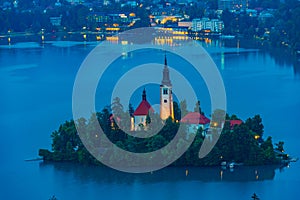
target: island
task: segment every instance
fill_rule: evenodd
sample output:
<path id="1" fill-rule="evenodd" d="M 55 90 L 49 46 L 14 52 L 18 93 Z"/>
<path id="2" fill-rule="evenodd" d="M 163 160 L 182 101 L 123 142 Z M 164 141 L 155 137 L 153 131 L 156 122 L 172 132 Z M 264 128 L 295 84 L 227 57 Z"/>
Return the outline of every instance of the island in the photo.
<path id="1" fill-rule="evenodd" d="M 230 116 L 226 113 L 226 120 L 220 137 L 217 143 L 210 153 L 205 157 L 199 160 L 198 153 L 200 148 L 206 136 L 205 131 L 201 127 L 196 131 L 194 141 L 187 151 L 176 161 L 171 166 L 219 166 L 225 162 L 233 162 L 245 165 L 271 165 L 275 164 L 282 165 L 290 162 L 292 158 L 284 151 L 284 142 L 280 141 L 274 145 L 271 136 L 263 139 L 264 128 L 261 117 L 258 115 L 248 119 L 244 122 L 235 115 Z M 91 135 L 95 134 L 92 129 L 94 121 L 98 120 L 107 137 L 115 144 L 119 147 L 128 151 L 141 153 L 154 151 L 163 147 L 171 141 L 177 132 L 180 122 L 171 118 L 164 120 L 164 125 L 157 135 L 146 138 L 138 138 L 127 134 L 114 123 L 113 115 L 109 112 L 109 109 L 105 108 L 100 112 L 93 114 L 89 120 L 81 119 L 80 123 L 84 125 Z M 74 121 L 70 120 L 60 125 L 58 129 L 51 134 L 52 142 L 52 151 L 45 149 L 39 149 L 39 155 L 46 161 L 51 161 L 60 162 L 65 161 L 91 165 L 102 165 L 99 161 L 92 156 L 83 144 L 78 134 Z M 146 132 L 147 130 L 143 129 L 136 132 Z M 150 125 L 148 129 L 153 129 Z"/>
<path id="2" fill-rule="evenodd" d="M 173 99 L 173 89 L 168 66 L 166 53 L 162 73 L 162 80 L 157 94 L 160 98 L 160 111 L 156 112 L 148 101 L 146 93 L 146 88 L 143 89 L 141 101 L 135 110 L 130 103 L 126 112 L 119 97 L 115 97 L 111 105 L 106 107 L 100 112 L 92 114 L 89 119 L 83 118 L 81 114 L 76 120 L 67 121 L 60 126 L 58 130 L 52 133 L 52 151 L 44 149 L 39 149 L 39 154 L 45 161 L 69 161 L 87 164 L 93 164 L 102 165 L 99 161 L 90 154 L 91 150 L 100 159 L 104 157 L 110 160 L 116 160 L 120 163 L 130 163 L 131 166 L 138 166 L 139 161 L 135 157 L 131 159 L 127 156 L 122 156 L 116 151 L 112 150 L 111 145 L 103 145 L 108 143 L 112 143 L 118 147 L 128 152 L 139 153 L 147 153 L 157 151 L 168 145 L 177 135 L 180 137 L 175 145 L 160 154 L 169 157 L 179 158 L 174 162 L 173 158 L 169 163 L 164 156 L 159 156 L 159 161 L 164 160 L 165 166 L 170 164 L 176 166 L 215 166 L 220 165 L 232 167 L 237 164 L 244 165 L 266 165 L 287 163 L 291 160 L 284 150 L 282 141 L 274 145 L 270 136 L 265 139 L 263 138 L 264 128 L 260 114 L 243 121 L 235 115 L 229 116 L 223 109 L 216 109 L 212 112 L 210 120 L 204 113 L 201 108 L 199 99 L 196 103 L 193 111 L 188 111 L 187 101 L 183 100 L 179 103 Z M 202 145 L 207 140 L 212 148 L 208 155 L 201 157 L 199 151 Z M 189 147 L 186 151 L 182 146 Z M 150 163 L 157 158 L 154 156 Z"/>

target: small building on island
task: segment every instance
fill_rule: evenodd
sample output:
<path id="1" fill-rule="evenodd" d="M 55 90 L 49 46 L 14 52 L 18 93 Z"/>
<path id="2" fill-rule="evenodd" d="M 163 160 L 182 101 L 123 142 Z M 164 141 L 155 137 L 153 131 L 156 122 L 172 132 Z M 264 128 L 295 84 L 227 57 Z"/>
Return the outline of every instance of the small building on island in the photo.
<path id="1" fill-rule="evenodd" d="M 202 128 L 202 130 L 209 128 L 210 124 L 210 119 L 209 119 L 203 115 L 198 112 L 191 112 L 189 113 L 181 119 L 181 122 L 187 124 L 188 124 L 188 132 L 194 132 L 194 133 L 200 128 Z"/>
<path id="2" fill-rule="evenodd" d="M 239 125 L 243 123 L 243 121 L 238 119 L 234 120 L 229 120 L 231 130 L 232 129 L 234 128 L 234 127 Z"/>
<path id="3" fill-rule="evenodd" d="M 147 100 L 146 95 L 146 91 L 144 88 L 142 96 L 142 100 L 138 107 L 137 108 L 134 112 L 133 115 L 133 119 L 131 122 L 132 124 L 131 129 L 136 131 L 143 130 L 143 128 L 147 126 L 146 122 L 147 116 L 151 113 L 149 112 L 154 113 L 154 109 L 152 108 L 150 104 Z"/>

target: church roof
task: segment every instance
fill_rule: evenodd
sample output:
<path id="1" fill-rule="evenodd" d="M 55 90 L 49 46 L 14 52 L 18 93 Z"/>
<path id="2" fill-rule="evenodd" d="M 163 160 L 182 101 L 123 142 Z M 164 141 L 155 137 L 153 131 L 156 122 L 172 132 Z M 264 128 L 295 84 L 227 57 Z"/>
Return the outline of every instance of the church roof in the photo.
<path id="1" fill-rule="evenodd" d="M 147 100 L 142 100 L 142 101 L 137 108 L 134 113 L 134 116 L 144 115 L 148 115 L 149 110 L 150 112 L 154 112 L 153 108 L 151 106 Z"/>
<path id="2" fill-rule="evenodd" d="M 209 119 L 203 115 L 198 112 L 191 112 L 189 113 L 181 119 L 181 122 L 191 124 L 206 124 L 210 123 L 210 119 Z"/>
<path id="3" fill-rule="evenodd" d="M 149 103 L 146 98 L 146 92 L 144 88 L 142 96 L 142 101 L 137 108 L 133 114 L 135 116 L 148 115 L 149 111 L 154 113 L 154 110 Z"/>

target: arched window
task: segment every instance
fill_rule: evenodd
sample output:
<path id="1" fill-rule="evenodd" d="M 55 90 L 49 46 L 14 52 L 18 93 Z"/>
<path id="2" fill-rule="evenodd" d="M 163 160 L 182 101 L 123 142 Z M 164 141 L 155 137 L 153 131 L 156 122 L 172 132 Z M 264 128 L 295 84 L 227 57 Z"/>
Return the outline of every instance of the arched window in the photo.
<path id="1" fill-rule="evenodd" d="M 168 94 L 168 89 L 166 88 L 163 89 L 163 94 L 166 95 Z"/>

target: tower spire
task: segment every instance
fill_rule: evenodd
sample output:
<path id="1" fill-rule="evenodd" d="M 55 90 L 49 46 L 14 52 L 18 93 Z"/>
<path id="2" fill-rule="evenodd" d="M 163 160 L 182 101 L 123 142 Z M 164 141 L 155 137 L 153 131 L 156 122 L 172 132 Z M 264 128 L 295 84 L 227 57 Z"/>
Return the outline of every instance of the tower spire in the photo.
<path id="1" fill-rule="evenodd" d="M 142 100 L 146 100 L 146 92 L 145 88 L 144 88 L 142 96 Z"/>
<path id="2" fill-rule="evenodd" d="M 165 63 L 164 61 L 165 66 L 167 66 L 167 62 L 166 51 L 165 52 Z"/>
<path id="3" fill-rule="evenodd" d="M 164 64 L 166 65 L 164 65 L 163 74 L 162 85 L 171 86 L 172 86 L 170 79 L 168 65 L 167 66 L 167 61 L 166 52 L 165 54 L 165 60 Z"/>

